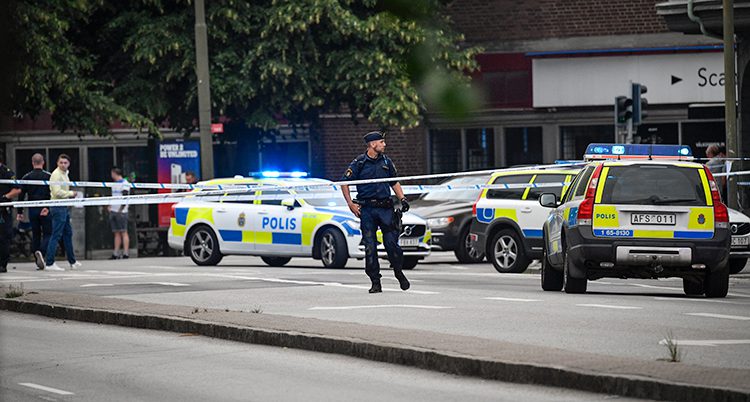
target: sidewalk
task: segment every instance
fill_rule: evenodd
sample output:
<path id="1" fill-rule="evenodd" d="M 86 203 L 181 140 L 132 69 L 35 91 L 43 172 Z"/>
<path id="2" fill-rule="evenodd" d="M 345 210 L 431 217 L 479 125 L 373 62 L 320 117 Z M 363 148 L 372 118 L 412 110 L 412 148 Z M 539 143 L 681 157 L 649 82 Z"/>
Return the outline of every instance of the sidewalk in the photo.
<path id="1" fill-rule="evenodd" d="M 14 299 L 0 298 L 0 309 L 66 319 L 139 328 L 197 334 L 229 340 L 333 353 L 454 374 L 511 382 L 556 386 L 600 393 L 661 400 L 730 401 L 750 401 L 750 370 L 718 368 L 571 352 L 563 350 L 470 337 L 341 322 L 258 313 L 196 308 L 145 303 L 106 297 L 45 292 L 29 293 Z M 0 287 L 3 297 L 7 288 Z"/>

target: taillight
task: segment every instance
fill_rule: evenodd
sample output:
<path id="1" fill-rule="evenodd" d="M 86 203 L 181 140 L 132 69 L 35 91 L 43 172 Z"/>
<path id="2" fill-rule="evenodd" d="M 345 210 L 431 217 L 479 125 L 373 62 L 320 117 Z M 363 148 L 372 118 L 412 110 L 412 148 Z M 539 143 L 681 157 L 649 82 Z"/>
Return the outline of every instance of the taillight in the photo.
<path id="1" fill-rule="evenodd" d="M 603 163 L 597 166 L 592 174 L 588 187 L 586 191 L 585 198 L 579 205 L 577 215 L 577 223 L 580 225 L 591 225 L 592 221 L 594 205 L 594 201 L 596 194 L 597 187 L 599 179 L 603 166 Z"/>
<path id="2" fill-rule="evenodd" d="M 714 212 L 714 220 L 716 228 L 721 228 L 725 229 L 729 227 L 729 214 L 726 205 L 722 202 L 719 189 L 712 174 L 708 168 L 704 168 L 708 181 L 711 193 Z"/>
<path id="3" fill-rule="evenodd" d="M 170 218 L 174 219 L 176 217 L 175 212 L 176 204 L 173 204 L 170 209 L 171 210 L 170 214 Z"/>
<path id="4" fill-rule="evenodd" d="M 476 217 L 477 215 L 477 205 L 481 198 L 484 191 L 485 190 L 483 190 L 479 192 L 479 194 L 472 207 L 472 213 L 473 217 Z"/>

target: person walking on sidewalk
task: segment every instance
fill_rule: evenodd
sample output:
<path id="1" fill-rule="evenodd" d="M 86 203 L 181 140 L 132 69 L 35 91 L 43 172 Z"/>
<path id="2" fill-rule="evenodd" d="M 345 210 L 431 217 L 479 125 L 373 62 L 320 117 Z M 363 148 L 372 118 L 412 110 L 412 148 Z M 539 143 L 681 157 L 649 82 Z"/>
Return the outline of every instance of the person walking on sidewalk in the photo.
<path id="1" fill-rule="evenodd" d="M 51 217 L 49 215 L 49 208 L 43 207 L 28 207 L 28 218 L 32 228 L 32 247 L 34 254 L 35 260 L 38 270 L 43 270 L 45 266 L 44 254 L 46 253 L 49 241 L 52 231 Z M 50 190 L 49 186 L 39 185 L 22 185 L 22 191 L 18 201 L 25 201 L 28 195 L 28 201 L 42 201 L 50 199 Z M 21 180 L 50 180 L 51 174 L 44 169 L 45 162 L 44 158 L 41 154 L 37 153 L 32 156 L 32 162 L 33 170 L 23 176 Z M 19 207 L 17 218 L 19 222 L 24 220 L 24 209 Z"/>
<path id="2" fill-rule="evenodd" d="M 0 273 L 7 273 L 7 264 L 10 259 L 10 247 L 13 237 L 12 207 L 0 207 Z M 18 186 L 10 184 L 0 184 L 0 202 L 8 202 L 19 195 L 21 190 Z M 16 179 L 15 173 L 4 164 L 4 151 L 0 149 L 0 179 Z"/>
<path id="3" fill-rule="evenodd" d="M 398 181 L 358 184 L 356 200 L 352 201 L 348 185 L 342 185 L 342 193 L 352 213 L 359 218 L 365 250 L 366 272 L 372 283 L 369 293 L 382 293 L 380 268 L 378 257 L 376 234 L 379 226 L 382 233 L 384 245 L 392 268 L 402 290 L 409 290 L 410 284 L 403 272 L 403 252 L 399 245 L 400 217 L 395 212 L 391 192 L 391 187 L 401 203 L 401 211 L 408 211 L 409 205 Z M 367 145 L 367 150 L 352 161 L 342 177 L 344 181 L 397 177 L 397 171 L 395 165 L 384 153 L 386 145 L 384 135 L 378 131 L 365 134 L 364 141 Z"/>
<path id="4" fill-rule="evenodd" d="M 58 243 L 62 237 L 66 255 L 71 269 L 77 269 L 82 265 L 76 260 L 72 240 L 72 229 L 69 212 L 69 207 L 65 206 L 52 206 L 50 209 L 52 220 L 52 234 L 50 238 L 45 258 L 45 270 L 54 271 L 62 271 L 66 270 L 55 263 L 55 256 Z M 68 169 L 71 163 L 70 157 L 65 154 L 59 154 L 57 161 L 57 167 L 51 175 L 50 182 L 70 182 Z M 76 192 L 69 189 L 70 186 L 66 184 L 50 184 L 50 194 L 52 200 L 61 199 L 68 199 L 76 197 Z"/>
<path id="5" fill-rule="evenodd" d="M 112 257 L 109 259 L 125 259 L 129 258 L 128 212 L 128 207 L 125 203 L 116 201 L 109 205 L 109 219 L 114 238 L 114 248 Z M 117 197 L 128 196 L 130 188 L 130 183 L 123 177 L 123 173 L 121 169 L 114 166 L 111 170 L 111 178 L 120 185 L 112 187 L 112 196 Z M 120 248 L 122 245 L 122 254 L 120 254 Z"/>

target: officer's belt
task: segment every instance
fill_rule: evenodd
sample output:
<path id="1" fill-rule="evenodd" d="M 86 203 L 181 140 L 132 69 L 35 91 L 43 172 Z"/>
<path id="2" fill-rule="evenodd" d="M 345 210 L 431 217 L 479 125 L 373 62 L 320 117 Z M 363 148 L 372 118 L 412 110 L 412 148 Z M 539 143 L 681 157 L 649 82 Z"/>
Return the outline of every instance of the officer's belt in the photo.
<path id="1" fill-rule="evenodd" d="M 364 207 L 383 208 L 393 208 L 394 204 L 392 198 L 387 198 L 385 199 L 360 199 L 354 200 L 354 202 Z"/>

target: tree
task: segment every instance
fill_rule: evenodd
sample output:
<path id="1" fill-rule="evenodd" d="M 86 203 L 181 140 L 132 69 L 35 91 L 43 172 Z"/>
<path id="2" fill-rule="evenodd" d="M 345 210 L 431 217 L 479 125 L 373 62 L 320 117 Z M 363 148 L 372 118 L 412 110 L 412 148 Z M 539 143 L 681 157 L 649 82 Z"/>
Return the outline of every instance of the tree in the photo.
<path id="1" fill-rule="evenodd" d="M 214 0 L 207 2 L 207 15 L 213 115 L 225 115 L 265 129 L 283 119 L 293 124 L 314 123 L 323 112 L 347 111 L 355 118 L 360 115 L 384 127 L 414 127 L 427 107 L 440 108 L 446 100 L 460 99 L 468 85 L 467 73 L 477 68 L 473 57 L 479 49 L 459 47 L 463 37 L 452 32 L 439 1 L 269 0 Z M 13 12 L 23 39 L 23 63 L 11 94 L 14 111 L 34 115 L 45 109 L 52 110 L 56 128 L 103 134 L 110 122 L 118 120 L 156 135 L 162 122 L 187 134 L 195 130 L 197 111 L 193 18 L 193 7 L 188 0 L 144 0 L 128 2 L 108 2 L 101 0 L 21 0 Z M 448 110 L 458 110 L 467 103 L 460 101 Z"/>

